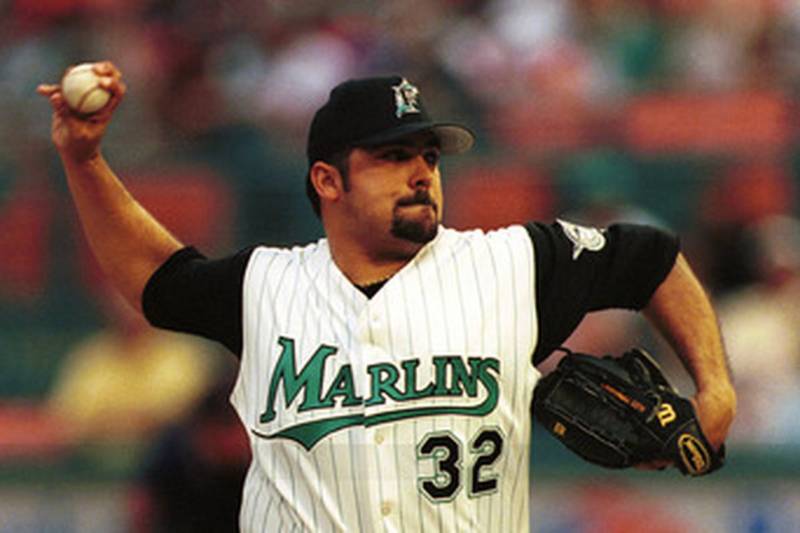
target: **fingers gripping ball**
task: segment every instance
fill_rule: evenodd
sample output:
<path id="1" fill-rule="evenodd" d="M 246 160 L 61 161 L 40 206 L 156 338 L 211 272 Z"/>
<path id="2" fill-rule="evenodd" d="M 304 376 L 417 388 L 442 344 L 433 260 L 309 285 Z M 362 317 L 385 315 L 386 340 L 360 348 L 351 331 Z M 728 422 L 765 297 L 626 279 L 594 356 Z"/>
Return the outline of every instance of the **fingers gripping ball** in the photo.
<path id="1" fill-rule="evenodd" d="M 100 85 L 101 78 L 93 70 L 94 63 L 84 63 L 74 67 L 66 73 L 61 82 L 61 89 L 63 97 L 71 109 L 80 114 L 89 115 L 97 112 L 104 108 L 110 100 L 112 94 Z"/>

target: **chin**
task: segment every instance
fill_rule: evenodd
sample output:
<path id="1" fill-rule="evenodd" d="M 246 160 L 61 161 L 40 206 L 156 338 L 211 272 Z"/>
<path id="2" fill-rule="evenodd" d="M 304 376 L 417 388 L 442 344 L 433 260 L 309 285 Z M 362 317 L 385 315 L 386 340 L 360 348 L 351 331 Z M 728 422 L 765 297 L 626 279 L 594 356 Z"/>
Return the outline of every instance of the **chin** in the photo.
<path id="1" fill-rule="evenodd" d="M 391 233 L 394 237 L 408 241 L 417 244 L 425 244 L 433 240 L 436 236 L 438 232 L 438 221 L 432 219 L 420 220 L 396 219 L 392 223 Z"/>

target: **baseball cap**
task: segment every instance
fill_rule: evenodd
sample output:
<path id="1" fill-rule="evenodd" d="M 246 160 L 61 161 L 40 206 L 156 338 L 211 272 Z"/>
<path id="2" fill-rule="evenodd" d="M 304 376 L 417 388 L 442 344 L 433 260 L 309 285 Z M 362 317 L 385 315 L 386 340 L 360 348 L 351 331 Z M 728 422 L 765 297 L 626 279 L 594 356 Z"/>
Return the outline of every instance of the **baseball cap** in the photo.
<path id="1" fill-rule="evenodd" d="M 433 121 L 425 108 L 418 88 L 400 75 L 347 80 L 333 88 L 326 103 L 316 112 L 311 123 L 307 145 L 308 165 L 348 148 L 374 146 L 386 143 L 417 132 L 430 131 L 438 138 L 442 153 L 449 154 L 461 153 L 470 149 L 474 143 L 475 136 L 467 127 L 454 123 Z"/>

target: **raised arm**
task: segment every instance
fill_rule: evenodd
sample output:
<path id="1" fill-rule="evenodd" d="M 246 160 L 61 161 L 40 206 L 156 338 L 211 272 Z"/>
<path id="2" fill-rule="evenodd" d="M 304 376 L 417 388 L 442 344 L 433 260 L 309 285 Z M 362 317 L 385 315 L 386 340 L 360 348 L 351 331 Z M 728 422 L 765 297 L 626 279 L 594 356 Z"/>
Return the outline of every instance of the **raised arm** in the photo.
<path id="1" fill-rule="evenodd" d="M 718 322 L 710 300 L 683 255 L 679 254 L 674 266 L 664 281 L 655 292 L 644 312 L 673 348 L 690 374 L 697 388 L 694 402 L 703 431 L 711 444 L 718 447 L 724 442 L 733 420 L 736 409 L 736 397 L 726 359 Z"/>
<path id="2" fill-rule="evenodd" d="M 92 249 L 105 273 L 121 293 L 136 309 L 141 310 L 141 296 L 144 286 L 151 275 L 168 257 L 183 245 L 173 236 L 131 196 L 100 153 L 100 143 L 115 110 L 123 98 L 126 90 L 118 70 L 110 61 L 95 64 L 95 72 L 102 77 L 102 84 L 112 95 L 108 105 L 102 111 L 89 117 L 79 117 L 70 110 L 63 99 L 59 85 L 40 85 L 36 92 L 48 98 L 53 109 L 52 122 L 52 139 L 58 151 L 66 173 L 69 187 L 85 233 Z"/>

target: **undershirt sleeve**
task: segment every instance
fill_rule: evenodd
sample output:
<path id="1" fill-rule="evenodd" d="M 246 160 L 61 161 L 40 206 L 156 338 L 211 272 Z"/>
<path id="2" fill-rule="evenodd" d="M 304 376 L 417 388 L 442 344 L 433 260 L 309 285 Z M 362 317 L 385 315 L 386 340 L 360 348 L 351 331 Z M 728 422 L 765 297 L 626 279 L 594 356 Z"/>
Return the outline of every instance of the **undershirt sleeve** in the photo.
<path id="1" fill-rule="evenodd" d="M 232 256 L 210 260 L 193 247 L 186 247 L 176 252 L 156 270 L 147 283 L 142 295 L 142 306 L 144 315 L 151 325 L 165 329 L 198 335 L 221 343 L 239 357 L 242 349 L 242 297 L 244 274 L 251 255 L 255 247 L 249 247 Z"/>
<path id="2" fill-rule="evenodd" d="M 615 224 L 601 231 L 602 238 L 587 246 L 583 246 L 579 239 L 567 235 L 561 223 L 546 224 L 531 222 L 526 225 L 534 246 L 536 261 L 536 301 L 539 331 L 539 340 L 533 358 L 534 365 L 540 363 L 568 338 L 588 312 L 613 308 L 640 310 L 646 306 L 655 291 L 673 267 L 679 250 L 679 242 L 676 236 L 654 227 L 634 224 Z"/>

